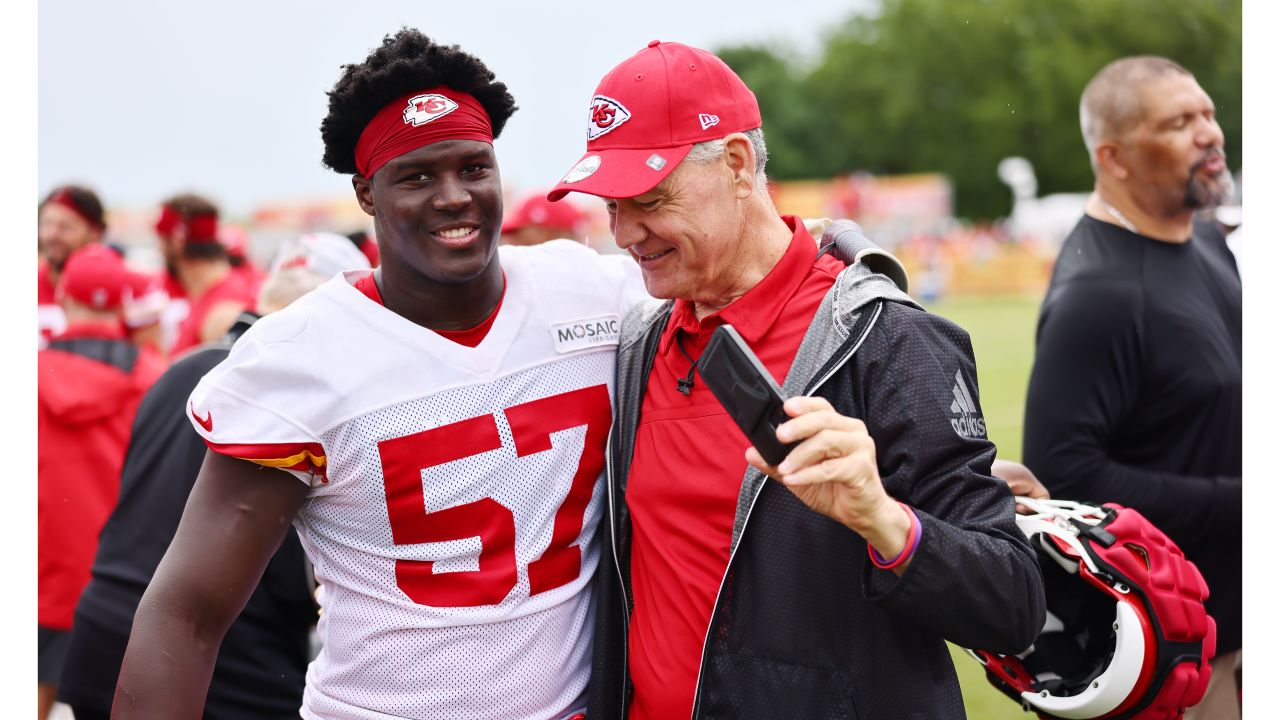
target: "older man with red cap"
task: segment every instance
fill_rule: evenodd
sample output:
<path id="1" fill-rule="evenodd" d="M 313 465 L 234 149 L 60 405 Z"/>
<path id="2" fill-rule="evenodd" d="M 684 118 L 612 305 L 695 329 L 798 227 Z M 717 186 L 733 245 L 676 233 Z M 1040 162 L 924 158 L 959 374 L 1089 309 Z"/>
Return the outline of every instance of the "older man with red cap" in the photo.
<path id="1" fill-rule="evenodd" d="M 597 572 L 597 620 L 589 718 L 690 717 L 963 718 L 963 701 L 944 640 L 1018 653 L 1029 645 L 1046 618 L 1043 585 L 1034 554 L 1014 522 L 1014 502 L 1006 485 L 990 475 L 996 449 L 986 437 L 971 346 L 962 328 L 924 311 L 886 277 L 820 252 L 799 218 L 779 215 L 765 189 L 765 140 L 757 99 L 730 68 L 710 53 L 680 44 L 655 41 L 608 73 L 596 89 L 587 117 L 587 150 L 548 197 L 580 192 L 604 198 L 617 244 L 637 260 L 653 302 L 635 307 L 624 320 L 620 344 L 601 572 Z M 733 325 L 789 397 L 777 439 L 798 445 L 776 466 L 767 465 L 699 378 L 701 353 L 719 325 Z"/>
<path id="2" fill-rule="evenodd" d="M 119 479 L 135 411 L 144 393 L 164 370 L 164 361 L 153 351 L 128 342 L 119 313 L 128 282 L 127 270 L 119 255 L 98 243 L 78 249 L 63 266 L 56 292 L 68 325 L 38 356 L 38 618 L 39 640 L 38 670 L 40 713 L 43 718 L 52 705 L 69 638 L 75 604 L 89 577 L 99 531 L 116 501 Z"/>

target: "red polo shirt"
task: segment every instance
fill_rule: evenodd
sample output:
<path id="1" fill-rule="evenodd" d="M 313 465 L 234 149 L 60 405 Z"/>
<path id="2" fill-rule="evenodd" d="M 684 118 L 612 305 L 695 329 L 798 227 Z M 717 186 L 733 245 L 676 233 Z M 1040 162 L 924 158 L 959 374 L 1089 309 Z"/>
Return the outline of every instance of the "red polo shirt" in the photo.
<path id="1" fill-rule="evenodd" d="M 659 720 L 690 716 L 704 641 L 714 601 L 729 559 L 729 547 L 738 495 L 746 465 L 744 453 L 750 443 L 699 377 L 688 397 L 677 391 L 677 380 L 686 377 L 691 363 L 676 344 L 676 330 L 681 332 L 683 346 L 692 358 L 699 358 L 717 325 L 733 324 L 780 385 L 821 300 L 845 265 L 827 254 L 815 261 L 817 244 L 798 218 L 786 215 L 783 219 L 793 231 L 793 239 L 778 264 L 751 290 L 723 310 L 698 322 L 689 303 L 677 300 L 658 347 L 642 407 L 626 495 L 633 525 L 632 568 L 634 604 L 629 635 L 629 669 L 635 688 L 630 718 Z"/>

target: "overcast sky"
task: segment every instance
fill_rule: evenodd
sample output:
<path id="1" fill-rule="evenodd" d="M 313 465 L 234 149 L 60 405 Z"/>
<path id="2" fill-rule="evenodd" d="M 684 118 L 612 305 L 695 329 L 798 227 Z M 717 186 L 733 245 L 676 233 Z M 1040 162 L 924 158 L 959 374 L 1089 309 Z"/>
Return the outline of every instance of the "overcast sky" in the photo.
<path id="1" fill-rule="evenodd" d="M 504 183 L 521 191 L 554 184 L 585 149 L 586 104 L 603 73 L 656 38 L 705 47 L 751 41 L 775 41 L 813 49 L 824 31 L 870 0 L 816 0 L 739 4 L 657 0 L 634 3 L 588 2 L 460 2 L 231 0 L 219 2 L 44 0 L 38 4 L 38 181 L 40 193 L 61 182 L 82 181 L 96 188 L 110 206 L 147 206 L 183 189 L 212 195 L 233 215 L 265 202 L 339 196 L 350 191 L 349 179 L 322 168 L 319 124 L 327 109 L 326 92 L 338 78 L 340 65 L 362 61 L 383 36 L 406 24 L 477 55 L 509 86 L 520 108 L 496 144 Z"/>

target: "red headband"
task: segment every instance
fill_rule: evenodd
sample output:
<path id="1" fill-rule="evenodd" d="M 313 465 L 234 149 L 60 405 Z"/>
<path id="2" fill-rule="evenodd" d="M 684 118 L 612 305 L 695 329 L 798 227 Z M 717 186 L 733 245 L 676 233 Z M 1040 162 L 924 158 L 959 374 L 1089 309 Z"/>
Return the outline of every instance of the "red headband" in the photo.
<path id="1" fill-rule="evenodd" d="M 161 217 L 155 223 L 155 231 L 163 237 L 167 238 L 181 226 L 185 226 L 187 230 L 187 241 L 196 243 L 217 242 L 217 216 L 212 214 L 199 214 L 186 218 L 171 206 L 165 205 L 162 209 Z"/>
<path id="2" fill-rule="evenodd" d="M 49 198 L 46 204 L 51 203 L 60 205 L 70 210 L 93 227 L 99 229 L 104 229 L 105 225 L 100 219 L 92 217 L 85 209 L 80 206 L 70 192 L 64 190 L 60 190 Z"/>
<path id="3" fill-rule="evenodd" d="M 435 142 L 454 139 L 473 140 L 492 144 L 493 132 L 488 114 L 475 98 L 469 94 L 447 87 L 437 87 L 407 93 L 391 102 L 379 111 L 363 130 L 355 147 L 355 163 L 361 176 L 369 178 L 388 161 L 403 154 Z"/>

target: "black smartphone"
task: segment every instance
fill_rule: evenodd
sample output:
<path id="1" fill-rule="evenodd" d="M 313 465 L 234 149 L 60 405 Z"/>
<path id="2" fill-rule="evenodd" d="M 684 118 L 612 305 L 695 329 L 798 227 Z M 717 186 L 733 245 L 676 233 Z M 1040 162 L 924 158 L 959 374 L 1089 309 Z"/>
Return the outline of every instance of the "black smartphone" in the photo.
<path id="1" fill-rule="evenodd" d="M 776 428 L 789 419 L 783 409 L 784 398 L 778 385 L 738 332 L 731 325 L 722 325 L 716 329 L 698 362 L 698 371 L 703 380 L 741 430 L 770 465 L 778 465 L 798 443 L 784 444 L 777 439 Z"/>

